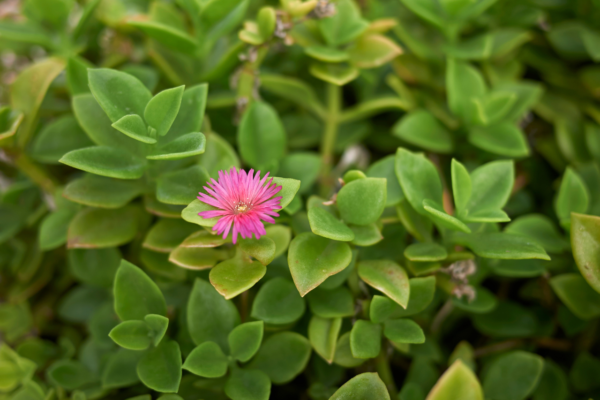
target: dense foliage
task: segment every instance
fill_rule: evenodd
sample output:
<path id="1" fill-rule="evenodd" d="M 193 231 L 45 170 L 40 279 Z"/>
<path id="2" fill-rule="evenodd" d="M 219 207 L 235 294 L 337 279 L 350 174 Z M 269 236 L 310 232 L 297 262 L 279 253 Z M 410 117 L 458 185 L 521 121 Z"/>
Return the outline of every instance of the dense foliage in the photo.
<path id="1" fill-rule="evenodd" d="M 0 4 L 0 208 L 0 400 L 124 399 L 139 400 L 260 399 L 555 400 L 600 398 L 600 349 L 597 337 L 600 308 L 600 69 L 600 0 L 356 0 L 40 0 L 6 0 Z M 259 239 L 219 237 L 212 230 L 220 217 L 204 218 L 197 214 L 216 209 L 196 197 L 210 179 L 233 167 L 269 173 L 281 188 L 280 215 Z"/>

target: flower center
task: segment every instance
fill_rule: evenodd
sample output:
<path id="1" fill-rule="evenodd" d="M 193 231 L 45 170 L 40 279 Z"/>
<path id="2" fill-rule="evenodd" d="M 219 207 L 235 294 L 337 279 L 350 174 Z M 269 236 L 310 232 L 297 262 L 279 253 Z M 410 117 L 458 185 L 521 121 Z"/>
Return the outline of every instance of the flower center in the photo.
<path id="1" fill-rule="evenodd" d="M 235 207 L 235 211 L 238 213 L 242 213 L 246 212 L 249 208 L 249 207 L 246 203 L 242 202 L 239 202 Z"/>

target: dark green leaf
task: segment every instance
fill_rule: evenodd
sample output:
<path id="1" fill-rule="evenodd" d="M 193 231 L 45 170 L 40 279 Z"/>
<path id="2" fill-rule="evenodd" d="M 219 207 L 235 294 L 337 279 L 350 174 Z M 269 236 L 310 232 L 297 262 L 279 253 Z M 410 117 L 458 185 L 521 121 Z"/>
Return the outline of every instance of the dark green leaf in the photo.
<path id="1" fill-rule="evenodd" d="M 290 244 L 288 255 L 288 261 L 293 279 L 302 297 L 315 288 L 330 276 L 342 271 L 350 262 L 352 257 L 351 250 L 347 244 L 326 239 L 315 235 L 311 233 L 302 233 L 294 238 Z"/>
<path id="2" fill-rule="evenodd" d="M 140 360 L 137 366 L 137 372 L 140 379 L 146 386 L 153 390 L 164 393 L 177 393 L 182 375 L 181 369 L 182 367 L 181 354 L 178 343 L 174 341 L 165 341 L 162 344 L 146 353 Z"/>
<path id="3" fill-rule="evenodd" d="M 147 276 L 141 269 L 123 259 L 116 275 L 114 284 L 115 310 L 121 320 L 143 320 L 147 314 L 151 314 L 166 315 L 166 304 L 163 296 L 160 290 L 154 281 Z"/>
<path id="4" fill-rule="evenodd" d="M 374 358 L 379 355 L 381 348 L 381 338 L 382 328 L 380 324 L 375 324 L 365 320 L 357 320 L 353 325 L 350 336 L 350 346 L 353 357 L 361 359 Z"/>
<path id="5" fill-rule="evenodd" d="M 226 374 L 228 366 L 228 359 L 217 343 L 207 341 L 196 347 L 189 355 L 186 359 L 182 367 L 184 369 L 189 371 L 198 376 L 209 378 L 216 378 L 224 376 Z"/>
<path id="6" fill-rule="evenodd" d="M 229 351 L 229 346 L 227 340 L 227 336 L 240 321 L 239 313 L 231 301 L 225 299 L 207 282 L 200 279 L 196 279 L 194 286 L 190 295 L 187 307 L 187 324 L 190 335 L 195 344 L 199 345 L 207 341 L 213 341 L 219 344 L 224 351 Z"/>

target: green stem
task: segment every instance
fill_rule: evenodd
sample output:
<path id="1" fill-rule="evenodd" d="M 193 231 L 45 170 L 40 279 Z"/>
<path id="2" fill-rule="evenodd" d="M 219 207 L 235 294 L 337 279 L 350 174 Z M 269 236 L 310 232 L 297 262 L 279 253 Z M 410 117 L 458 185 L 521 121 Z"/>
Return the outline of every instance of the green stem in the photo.
<path id="1" fill-rule="evenodd" d="M 329 83 L 327 87 L 327 112 L 325 118 L 325 129 L 322 137 L 321 150 L 322 165 L 321 178 L 321 195 L 325 197 L 329 197 L 333 182 L 331 173 L 333 162 L 333 153 L 338 130 L 341 101 L 341 88 L 337 85 Z"/>
<path id="2" fill-rule="evenodd" d="M 383 382 L 385 383 L 388 390 L 391 398 L 393 399 L 397 398 L 397 389 L 393 377 L 389 363 L 385 355 L 385 351 L 383 348 L 382 350 L 376 359 L 376 368 L 379 375 Z"/>
<path id="3" fill-rule="evenodd" d="M 54 180 L 54 179 L 45 172 L 45 170 L 40 167 L 31 160 L 25 154 L 21 154 L 14 158 L 15 165 L 22 171 L 35 183 L 46 192 L 50 194 L 53 194 L 58 184 Z"/>

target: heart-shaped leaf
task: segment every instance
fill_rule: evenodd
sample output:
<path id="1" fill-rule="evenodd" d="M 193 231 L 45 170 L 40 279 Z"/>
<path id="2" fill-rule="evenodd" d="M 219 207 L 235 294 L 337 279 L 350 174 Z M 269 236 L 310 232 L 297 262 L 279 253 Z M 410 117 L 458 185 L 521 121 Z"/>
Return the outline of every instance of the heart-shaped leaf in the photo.
<path id="1" fill-rule="evenodd" d="M 352 258 L 352 254 L 350 248 L 346 243 L 333 241 L 307 232 L 296 236 L 291 242 L 288 254 L 288 261 L 291 273 L 297 288 L 301 295 L 304 296 L 319 285 L 328 277 L 342 271 L 350 262 Z"/>
<path id="2" fill-rule="evenodd" d="M 337 219 L 331 214 L 323 209 L 318 207 L 314 207 L 308 210 L 308 217 L 312 232 L 317 235 L 327 238 L 339 241 L 352 241 L 354 238 L 354 232 L 346 225 Z"/>
<path id="3" fill-rule="evenodd" d="M 404 269 L 393 261 L 383 260 L 375 261 L 363 261 L 358 263 L 358 272 L 361 279 L 374 288 L 381 291 L 404 308 L 406 308 L 408 303 L 410 292 L 410 287 L 408 277 Z"/>
<path id="4" fill-rule="evenodd" d="M 196 375 L 207 378 L 218 378 L 223 376 L 226 374 L 228 367 L 228 359 L 216 342 L 207 341 L 196 347 L 187 357 L 182 367 L 182 368 L 191 372 Z"/>
<path id="5" fill-rule="evenodd" d="M 253 262 L 246 256 L 240 254 L 233 258 L 222 262 L 211 269 L 209 277 L 211 283 L 219 293 L 228 300 L 249 289 L 257 283 L 266 273 L 266 267 L 258 261 Z"/>

